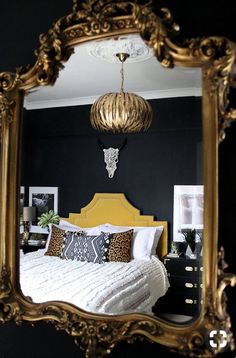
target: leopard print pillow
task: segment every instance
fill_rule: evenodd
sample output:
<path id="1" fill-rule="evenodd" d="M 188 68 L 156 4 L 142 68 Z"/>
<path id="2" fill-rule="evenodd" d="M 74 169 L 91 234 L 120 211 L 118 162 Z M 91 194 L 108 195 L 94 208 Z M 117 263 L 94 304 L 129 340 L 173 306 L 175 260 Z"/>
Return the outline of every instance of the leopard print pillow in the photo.
<path id="1" fill-rule="evenodd" d="M 65 230 L 59 228 L 53 225 L 52 225 L 50 242 L 49 243 L 48 249 L 45 254 L 45 255 L 52 256 L 56 256 L 60 257 L 64 242 L 64 238 Z"/>
<path id="2" fill-rule="evenodd" d="M 109 238 L 109 241 L 105 256 L 106 256 L 106 261 L 111 262 L 109 261 L 124 262 L 129 262 L 131 259 L 131 242 L 133 235 L 133 229 L 130 230 L 125 232 L 117 233 L 112 233 Z"/>
<path id="3" fill-rule="evenodd" d="M 52 256 L 56 256 L 61 257 L 62 250 L 64 245 L 64 237 L 67 231 L 57 227 L 57 226 L 52 225 L 50 242 L 47 250 L 45 253 L 45 255 Z M 77 233 L 78 235 L 85 234 L 83 231 Z"/>

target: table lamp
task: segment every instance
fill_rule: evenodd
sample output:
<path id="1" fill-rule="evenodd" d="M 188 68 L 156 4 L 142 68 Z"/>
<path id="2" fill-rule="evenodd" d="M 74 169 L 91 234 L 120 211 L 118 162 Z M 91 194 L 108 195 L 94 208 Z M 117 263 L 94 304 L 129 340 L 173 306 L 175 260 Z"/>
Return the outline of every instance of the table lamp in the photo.
<path id="1" fill-rule="evenodd" d="M 23 237 L 24 243 L 28 244 L 29 237 L 30 223 L 35 220 L 36 214 L 36 207 L 24 207 L 23 210 L 23 222 L 24 230 Z"/>

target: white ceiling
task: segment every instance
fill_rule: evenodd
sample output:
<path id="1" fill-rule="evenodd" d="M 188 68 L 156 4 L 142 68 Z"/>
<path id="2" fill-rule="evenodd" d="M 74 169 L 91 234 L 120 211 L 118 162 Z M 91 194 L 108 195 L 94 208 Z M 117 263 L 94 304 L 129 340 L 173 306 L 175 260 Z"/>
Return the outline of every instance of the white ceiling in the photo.
<path id="1" fill-rule="evenodd" d="M 32 109 L 91 104 L 101 95 L 108 92 L 120 92 L 121 77 L 120 72 L 121 64 L 108 62 L 103 59 L 97 58 L 89 54 L 88 47 L 91 48 L 91 43 L 77 46 L 74 53 L 65 65 L 65 69 L 60 72 L 59 77 L 54 86 L 41 87 L 28 95 L 25 99 L 25 108 Z M 180 68 L 168 69 L 163 68 L 153 55 L 146 60 L 139 62 L 130 62 L 127 60 L 124 65 L 125 76 L 124 89 L 126 91 L 137 93 L 147 99 L 176 97 L 193 96 L 201 96 L 201 77 L 200 70 L 191 68 L 185 69 Z"/>

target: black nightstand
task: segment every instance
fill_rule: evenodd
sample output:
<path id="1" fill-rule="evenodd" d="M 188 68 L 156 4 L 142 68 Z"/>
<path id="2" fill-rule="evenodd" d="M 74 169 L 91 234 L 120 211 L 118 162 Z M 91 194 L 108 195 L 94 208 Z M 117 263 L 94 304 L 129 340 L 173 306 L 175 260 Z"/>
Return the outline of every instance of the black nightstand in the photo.
<path id="1" fill-rule="evenodd" d="M 29 239 L 27 243 L 25 243 L 21 238 L 20 243 L 20 247 L 23 251 L 24 254 L 31 252 L 38 251 L 36 250 L 41 249 L 45 248 L 46 242 L 46 240 L 44 239 Z"/>
<path id="2" fill-rule="evenodd" d="M 167 271 L 170 284 L 170 286 L 166 295 L 160 298 L 153 309 L 155 313 L 166 313 L 193 316 L 193 317 L 199 315 L 201 304 L 202 259 L 176 258 L 165 256 L 163 261 Z"/>

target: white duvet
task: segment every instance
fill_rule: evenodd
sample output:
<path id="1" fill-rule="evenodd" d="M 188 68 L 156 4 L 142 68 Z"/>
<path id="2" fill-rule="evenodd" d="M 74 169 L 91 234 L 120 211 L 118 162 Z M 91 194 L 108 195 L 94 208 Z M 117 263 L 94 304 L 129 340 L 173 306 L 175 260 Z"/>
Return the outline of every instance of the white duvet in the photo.
<path id="1" fill-rule="evenodd" d="M 54 300 L 67 301 L 83 309 L 91 312 L 111 314 L 119 314 L 131 312 L 140 312 L 152 314 L 152 308 L 158 299 L 165 294 L 169 286 L 168 280 L 165 268 L 161 261 L 155 255 L 148 260 L 139 260 L 133 259 L 130 263 L 112 262 L 102 264 L 83 262 L 79 261 L 63 260 L 57 257 L 48 256 L 44 256 L 45 250 L 39 250 L 25 255 L 21 252 L 20 261 L 20 278 L 21 288 L 25 296 L 30 296 L 36 303 Z"/>

